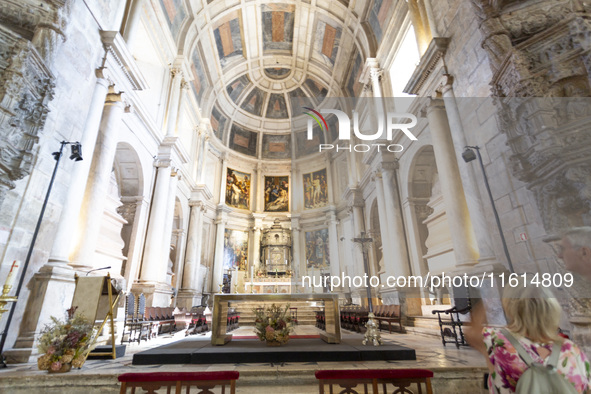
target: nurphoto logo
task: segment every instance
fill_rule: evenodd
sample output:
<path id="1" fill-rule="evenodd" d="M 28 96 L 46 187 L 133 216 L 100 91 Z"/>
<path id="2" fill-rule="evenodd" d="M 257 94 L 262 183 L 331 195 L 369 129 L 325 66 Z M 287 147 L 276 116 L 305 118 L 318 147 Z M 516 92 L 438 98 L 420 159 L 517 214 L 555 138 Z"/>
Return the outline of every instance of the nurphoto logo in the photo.
<path id="1" fill-rule="evenodd" d="M 359 129 L 359 113 L 353 110 L 353 133 L 359 140 L 368 141 L 384 140 L 384 133 L 386 141 L 393 141 L 393 130 L 401 130 L 410 140 L 417 141 L 417 137 L 409 130 L 416 125 L 418 121 L 415 115 L 408 113 L 399 113 L 387 112 L 385 119 L 382 112 L 378 111 L 377 131 L 373 134 L 364 134 Z M 314 122 L 316 122 L 320 128 L 326 131 L 328 136 L 328 124 L 322 114 L 333 114 L 337 117 L 339 131 L 338 140 L 351 140 L 351 120 L 345 112 L 334 109 L 320 109 L 320 112 L 309 107 L 302 107 L 311 112 L 305 112 L 309 117 L 307 125 L 307 139 L 312 141 L 313 137 Z M 399 144 L 371 143 L 373 144 L 357 144 L 346 146 L 342 146 L 330 144 L 319 144 L 319 152 L 336 149 L 337 152 L 343 150 L 359 152 L 368 152 L 372 147 L 376 147 L 379 153 L 383 147 L 390 152 L 400 152 L 405 148 Z M 411 122 L 404 122 L 409 119 Z"/>

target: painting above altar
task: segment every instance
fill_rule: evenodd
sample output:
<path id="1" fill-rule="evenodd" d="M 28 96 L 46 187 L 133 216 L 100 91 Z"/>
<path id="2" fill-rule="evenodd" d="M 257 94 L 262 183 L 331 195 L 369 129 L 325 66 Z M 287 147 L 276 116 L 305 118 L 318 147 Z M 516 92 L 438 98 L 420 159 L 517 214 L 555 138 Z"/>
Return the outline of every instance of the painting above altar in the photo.
<path id="1" fill-rule="evenodd" d="M 240 270 L 246 270 L 248 251 L 248 232 L 229 229 L 225 229 L 224 234 L 224 253 L 223 266 L 224 270 L 232 270 L 237 268 Z"/>
<path id="2" fill-rule="evenodd" d="M 270 212 L 287 212 L 289 209 L 289 185 L 287 176 L 265 176 L 265 211 Z"/>

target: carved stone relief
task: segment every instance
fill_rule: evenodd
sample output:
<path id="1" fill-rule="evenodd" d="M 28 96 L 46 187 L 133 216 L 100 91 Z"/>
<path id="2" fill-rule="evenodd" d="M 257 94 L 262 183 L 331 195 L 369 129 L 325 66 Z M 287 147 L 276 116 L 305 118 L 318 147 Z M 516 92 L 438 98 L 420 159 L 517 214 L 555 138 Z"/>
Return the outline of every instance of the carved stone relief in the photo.
<path id="1" fill-rule="evenodd" d="M 14 182 L 21 179 L 30 174 L 33 164 L 33 149 L 38 140 L 38 134 L 44 126 L 49 109 L 47 104 L 53 98 L 54 86 L 54 78 L 31 43 L 0 26 L 0 207 L 7 192 L 16 186 Z"/>

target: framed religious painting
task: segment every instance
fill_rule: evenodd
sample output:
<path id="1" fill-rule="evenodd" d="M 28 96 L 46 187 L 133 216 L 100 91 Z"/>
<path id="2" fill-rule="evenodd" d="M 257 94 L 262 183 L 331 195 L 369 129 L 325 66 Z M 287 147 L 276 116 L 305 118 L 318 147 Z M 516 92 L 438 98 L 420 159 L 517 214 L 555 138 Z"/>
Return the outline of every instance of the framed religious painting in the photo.
<path id="1" fill-rule="evenodd" d="M 303 174 L 304 200 L 304 207 L 307 209 L 312 209 L 326 206 L 328 203 L 328 186 L 326 168 L 312 173 Z"/>
<path id="2" fill-rule="evenodd" d="M 265 200 L 264 210 L 267 212 L 285 212 L 289 211 L 289 180 L 288 176 L 265 176 L 264 196 Z"/>
<path id="3" fill-rule="evenodd" d="M 226 196 L 225 201 L 228 206 L 240 209 L 250 209 L 250 195 L 251 175 L 228 168 L 227 170 L 226 185 Z"/>

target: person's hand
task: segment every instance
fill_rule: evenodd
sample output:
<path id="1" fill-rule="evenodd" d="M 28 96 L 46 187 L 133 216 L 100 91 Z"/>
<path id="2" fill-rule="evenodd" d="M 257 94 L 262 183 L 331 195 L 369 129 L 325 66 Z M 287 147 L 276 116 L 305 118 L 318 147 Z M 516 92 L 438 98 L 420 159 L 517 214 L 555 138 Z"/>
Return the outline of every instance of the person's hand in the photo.
<path id="1" fill-rule="evenodd" d="M 486 323 L 486 315 L 483 303 L 482 301 L 478 301 L 471 309 L 471 321 L 470 325 L 466 327 L 465 332 L 465 337 L 467 341 L 473 348 L 477 350 L 481 353 L 488 358 L 488 355 L 486 349 L 482 332 L 483 325 Z"/>

